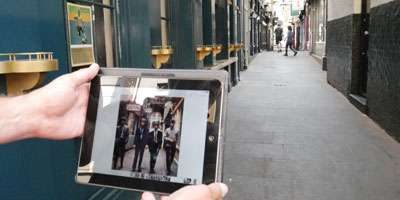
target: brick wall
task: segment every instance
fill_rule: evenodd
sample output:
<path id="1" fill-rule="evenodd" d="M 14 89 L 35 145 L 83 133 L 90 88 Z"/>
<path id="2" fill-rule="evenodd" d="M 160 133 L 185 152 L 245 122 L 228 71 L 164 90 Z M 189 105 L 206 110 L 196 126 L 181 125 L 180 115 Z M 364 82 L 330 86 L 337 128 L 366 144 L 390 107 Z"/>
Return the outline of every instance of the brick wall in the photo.
<path id="1" fill-rule="evenodd" d="M 400 141 L 400 44 L 400 1 L 394 1 L 389 3 L 372 8 L 370 14 L 370 25 L 369 56 L 368 88 L 367 94 L 370 117 L 379 123 L 387 132 Z"/>

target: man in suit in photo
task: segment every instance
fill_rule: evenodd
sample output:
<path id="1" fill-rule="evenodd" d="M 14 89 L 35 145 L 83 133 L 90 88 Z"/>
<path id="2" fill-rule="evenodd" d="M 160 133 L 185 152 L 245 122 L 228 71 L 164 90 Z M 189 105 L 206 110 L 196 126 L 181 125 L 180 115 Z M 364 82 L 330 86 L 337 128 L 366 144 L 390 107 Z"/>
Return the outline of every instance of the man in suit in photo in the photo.
<path id="1" fill-rule="evenodd" d="M 136 130 L 135 135 L 134 141 L 135 147 L 135 152 L 133 164 L 132 169 L 132 171 L 136 171 L 141 172 L 141 166 L 145 147 L 148 141 L 148 137 L 149 133 L 147 126 L 147 119 L 143 117 L 142 119 L 141 117 L 140 123 Z M 137 161 L 139 161 L 140 162 L 138 164 Z"/>
<path id="2" fill-rule="evenodd" d="M 148 139 L 148 145 L 150 153 L 150 173 L 155 173 L 154 169 L 160 149 L 162 145 L 162 139 L 163 135 L 162 131 L 159 130 L 159 122 L 154 122 L 153 126 L 153 130 L 154 131 L 150 132 Z"/>
<path id="3" fill-rule="evenodd" d="M 126 149 L 125 148 L 126 145 L 128 141 L 129 134 L 129 130 L 126 123 L 126 119 L 122 118 L 117 126 L 116 132 L 115 139 L 113 162 L 113 169 L 117 169 L 117 164 L 119 158 L 120 160 L 120 166 L 118 169 L 121 169 L 123 166 L 124 158 Z"/>

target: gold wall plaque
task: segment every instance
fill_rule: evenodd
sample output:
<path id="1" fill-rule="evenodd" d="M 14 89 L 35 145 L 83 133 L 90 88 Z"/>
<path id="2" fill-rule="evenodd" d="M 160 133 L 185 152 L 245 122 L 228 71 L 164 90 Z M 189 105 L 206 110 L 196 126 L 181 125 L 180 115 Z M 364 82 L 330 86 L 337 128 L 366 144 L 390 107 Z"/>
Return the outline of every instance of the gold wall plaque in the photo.
<path id="1" fill-rule="evenodd" d="M 77 67 L 82 66 L 89 65 L 95 62 L 94 58 L 94 54 L 92 46 L 87 48 L 71 48 L 71 59 L 72 65 L 73 67 Z"/>

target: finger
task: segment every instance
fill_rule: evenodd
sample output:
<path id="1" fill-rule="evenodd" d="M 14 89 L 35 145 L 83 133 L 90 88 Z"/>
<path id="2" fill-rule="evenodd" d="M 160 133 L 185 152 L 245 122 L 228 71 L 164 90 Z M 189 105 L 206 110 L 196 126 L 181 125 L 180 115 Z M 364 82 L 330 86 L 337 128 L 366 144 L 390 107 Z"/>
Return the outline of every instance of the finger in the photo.
<path id="1" fill-rule="evenodd" d="M 228 192 L 228 188 L 225 184 L 221 183 L 214 183 L 207 186 L 210 191 L 212 199 L 219 200 L 226 196 L 226 195 Z"/>
<path id="2" fill-rule="evenodd" d="M 168 200 L 171 199 L 167 196 L 161 196 L 160 200 Z"/>
<path id="3" fill-rule="evenodd" d="M 144 192 L 142 195 L 142 196 L 141 200 L 156 200 L 155 196 L 153 194 L 149 192 Z"/>
<path id="4" fill-rule="evenodd" d="M 77 105 L 84 106 L 86 108 L 88 103 L 90 88 L 90 83 L 85 83 L 81 85 L 77 88 L 77 94 L 79 95 L 79 99 L 77 103 L 79 104 Z"/>
<path id="5" fill-rule="evenodd" d="M 80 126 L 77 128 L 76 137 L 78 137 L 82 135 L 84 131 L 84 129 L 86 118 L 88 104 L 90 85 L 90 83 L 88 83 L 81 85 L 78 89 L 78 94 L 79 98 L 76 105 L 78 110 L 79 116 L 79 123 L 76 125 Z"/>
<path id="6" fill-rule="evenodd" d="M 95 63 L 90 66 L 91 67 L 81 69 L 70 74 L 72 81 L 73 79 L 73 85 L 74 83 L 75 87 L 78 87 L 84 83 L 90 82 L 97 74 L 99 70 L 99 65 Z"/>

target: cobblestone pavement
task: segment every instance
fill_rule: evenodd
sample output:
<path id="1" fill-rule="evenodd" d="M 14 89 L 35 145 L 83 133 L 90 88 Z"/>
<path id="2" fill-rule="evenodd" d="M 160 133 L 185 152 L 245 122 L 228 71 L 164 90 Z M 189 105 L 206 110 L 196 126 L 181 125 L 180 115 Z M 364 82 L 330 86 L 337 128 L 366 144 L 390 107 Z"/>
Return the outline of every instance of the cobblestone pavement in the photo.
<path id="1" fill-rule="evenodd" d="M 321 66 L 305 52 L 301 53 L 296 57 L 284 57 L 276 52 L 260 53 L 250 65 L 248 70 L 242 73 L 241 81 L 238 86 L 234 88 L 229 97 L 228 114 L 228 123 L 224 164 L 224 180 L 230 185 L 231 189 L 227 199 L 238 200 L 394 200 L 400 199 L 400 144 L 393 140 L 380 127 L 350 104 L 345 97 L 326 83 L 326 73 L 321 70 Z"/>

